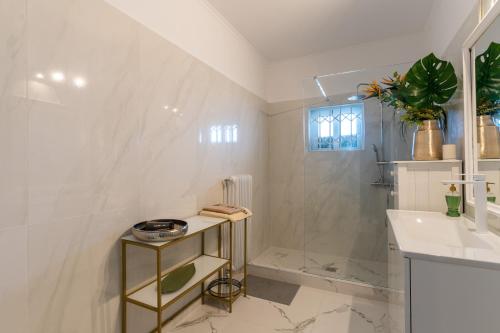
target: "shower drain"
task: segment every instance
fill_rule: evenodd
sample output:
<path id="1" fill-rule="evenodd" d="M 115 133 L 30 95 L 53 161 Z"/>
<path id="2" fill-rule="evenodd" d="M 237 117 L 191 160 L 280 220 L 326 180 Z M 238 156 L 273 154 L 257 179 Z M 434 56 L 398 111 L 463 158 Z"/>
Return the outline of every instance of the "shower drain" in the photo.
<path id="1" fill-rule="evenodd" d="M 332 265 L 324 265 L 322 268 L 327 271 L 330 272 L 336 273 L 338 269 L 338 268 Z"/>

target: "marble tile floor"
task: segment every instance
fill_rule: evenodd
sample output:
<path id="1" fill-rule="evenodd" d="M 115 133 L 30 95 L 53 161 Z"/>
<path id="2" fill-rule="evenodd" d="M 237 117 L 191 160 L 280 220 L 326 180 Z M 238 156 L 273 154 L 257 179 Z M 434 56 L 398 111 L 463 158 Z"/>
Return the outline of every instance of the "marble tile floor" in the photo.
<path id="1" fill-rule="evenodd" d="M 241 297 L 233 304 L 233 311 L 230 315 L 225 310 L 212 306 L 195 303 L 182 314 L 166 325 L 164 331 L 168 332 L 189 333 L 259 333 L 274 332 L 297 333 L 381 333 L 390 332 L 390 327 L 395 324 L 389 317 L 387 303 L 317 289 L 304 286 L 301 286 L 293 302 L 288 306 L 253 297 Z"/>
<path id="2" fill-rule="evenodd" d="M 336 256 L 329 254 L 309 252 L 305 255 L 304 251 L 275 247 L 270 247 L 259 256 L 252 261 L 253 265 L 275 268 L 276 269 L 303 272 L 331 278 L 351 281 L 381 287 L 387 287 L 387 263 L 356 259 Z"/>

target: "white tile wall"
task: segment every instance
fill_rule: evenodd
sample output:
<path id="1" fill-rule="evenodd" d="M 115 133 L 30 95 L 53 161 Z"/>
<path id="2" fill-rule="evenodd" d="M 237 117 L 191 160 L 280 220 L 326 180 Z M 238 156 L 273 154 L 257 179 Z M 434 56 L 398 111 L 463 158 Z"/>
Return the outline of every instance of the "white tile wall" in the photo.
<path id="1" fill-rule="evenodd" d="M 267 198 L 266 188 L 267 118 L 263 101 L 139 24 L 101 0 L 0 0 L 0 266 L 0 332 L 80 332 L 84 333 L 119 332 L 119 310 L 120 270 L 118 239 L 134 223 L 142 219 L 160 217 L 184 217 L 194 214 L 203 205 L 221 200 L 221 179 L 231 174 L 248 173 L 254 176 L 254 216 L 250 231 L 250 257 L 266 248 L 266 226 L 264 222 Z M 211 143 L 208 136 L 211 125 L 239 125 L 238 143 Z M 197 242 L 168 253 L 168 265 L 198 248 Z M 132 266 L 138 271 L 146 270 L 147 257 L 136 254 L 142 260 Z M 141 323 L 149 318 L 144 312 L 137 311 L 131 316 Z M 65 80 L 56 82 L 50 76 L 55 72 L 63 72 Z M 85 81 L 86 86 L 78 87 L 72 81 L 77 78 Z M 146 331 L 145 327 L 137 326 L 131 330 Z"/>

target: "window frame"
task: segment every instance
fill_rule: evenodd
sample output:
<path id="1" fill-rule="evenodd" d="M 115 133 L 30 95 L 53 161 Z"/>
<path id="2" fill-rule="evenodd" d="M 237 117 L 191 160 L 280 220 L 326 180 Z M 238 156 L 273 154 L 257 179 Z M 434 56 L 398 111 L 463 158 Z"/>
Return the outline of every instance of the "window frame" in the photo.
<path id="1" fill-rule="evenodd" d="M 354 103 L 339 104 L 316 107 L 309 108 L 307 112 L 307 138 L 306 136 L 307 144 L 307 148 L 308 152 L 347 152 L 360 151 L 364 150 L 365 142 L 365 106 L 363 102 Z M 329 110 L 331 115 L 335 111 L 339 113 L 340 120 L 333 121 L 331 126 L 332 136 L 329 137 L 333 142 L 330 147 L 324 148 L 313 147 L 319 143 L 317 143 L 318 137 L 318 127 L 314 128 L 311 126 L 313 119 L 314 113 L 318 113 L 324 110 Z M 344 114 L 343 109 L 350 108 L 352 113 L 353 106 L 357 111 L 351 114 L 359 115 L 360 122 L 356 129 L 356 139 L 358 146 L 356 147 L 342 147 L 342 134 L 341 130 L 342 124 L 342 114 Z M 312 133 L 314 129 L 317 133 Z M 335 135 L 337 131 L 338 136 Z"/>

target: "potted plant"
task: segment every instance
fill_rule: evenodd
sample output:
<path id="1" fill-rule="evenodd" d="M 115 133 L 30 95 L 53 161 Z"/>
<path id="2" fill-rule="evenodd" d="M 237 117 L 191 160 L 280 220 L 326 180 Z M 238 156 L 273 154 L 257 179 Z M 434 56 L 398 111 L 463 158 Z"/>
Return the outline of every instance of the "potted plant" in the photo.
<path id="1" fill-rule="evenodd" d="M 376 97 L 383 103 L 403 112 L 401 118 L 404 126 L 417 126 L 413 136 L 412 155 L 413 160 L 437 160 L 442 158 L 443 129 L 446 125 L 446 114 L 443 105 L 449 101 L 457 89 L 457 79 L 452 63 L 439 59 L 432 53 L 417 61 L 404 76 L 396 73 L 380 82 L 372 82 L 367 90 L 368 98 Z"/>
<path id="2" fill-rule="evenodd" d="M 484 53 L 477 56 L 475 60 L 476 92 L 477 139 L 479 154 L 479 158 L 483 159 L 494 158 L 500 158 L 500 129 L 495 124 L 493 117 L 497 115 L 500 109 L 500 98 L 499 94 L 500 88 L 500 44 L 492 42 Z"/>

